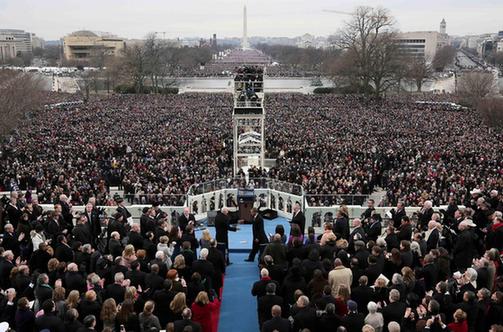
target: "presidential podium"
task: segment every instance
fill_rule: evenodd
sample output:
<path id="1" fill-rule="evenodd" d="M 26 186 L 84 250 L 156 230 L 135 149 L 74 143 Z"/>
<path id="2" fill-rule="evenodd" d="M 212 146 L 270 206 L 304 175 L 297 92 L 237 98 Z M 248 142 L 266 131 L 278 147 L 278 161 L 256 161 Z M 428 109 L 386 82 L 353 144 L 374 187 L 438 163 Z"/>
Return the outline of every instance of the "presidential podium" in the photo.
<path id="1" fill-rule="evenodd" d="M 252 223 L 251 209 L 253 208 L 256 197 L 255 194 L 254 189 L 238 189 L 237 196 L 238 205 L 239 219 L 244 221 L 246 223 Z"/>

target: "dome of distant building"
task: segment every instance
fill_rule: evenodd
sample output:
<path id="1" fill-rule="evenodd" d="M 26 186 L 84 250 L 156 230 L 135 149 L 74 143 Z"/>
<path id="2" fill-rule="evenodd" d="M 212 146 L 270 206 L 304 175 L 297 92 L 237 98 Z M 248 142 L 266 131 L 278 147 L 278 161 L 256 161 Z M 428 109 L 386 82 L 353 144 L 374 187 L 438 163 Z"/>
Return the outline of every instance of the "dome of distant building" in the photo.
<path id="1" fill-rule="evenodd" d="M 91 31 L 85 30 L 81 30 L 79 31 L 78 31 L 71 33 L 71 36 L 80 37 L 98 37 L 98 35 Z"/>

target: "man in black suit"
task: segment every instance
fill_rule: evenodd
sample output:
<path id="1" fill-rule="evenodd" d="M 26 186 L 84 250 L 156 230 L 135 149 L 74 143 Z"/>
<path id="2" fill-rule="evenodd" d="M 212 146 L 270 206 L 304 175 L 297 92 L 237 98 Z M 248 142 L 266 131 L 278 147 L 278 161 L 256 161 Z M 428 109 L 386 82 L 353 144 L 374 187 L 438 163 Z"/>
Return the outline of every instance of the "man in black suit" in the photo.
<path id="1" fill-rule="evenodd" d="M 114 279 L 115 282 L 112 284 L 107 286 L 105 290 L 105 298 L 113 298 L 116 302 L 117 303 L 122 303 L 124 300 L 125 291 L 125 287 L 123 286 L 124 278 L 124 274 L 121 272 L 119 272 L 115 274 Z"/>
<path id="2" fill-rule="evenodd" d="M 73 215 L 71 211 L 71 205 L 70 205 L 68 197 L 66 195 L 62 194 L 63 195 L 60 195 L 58 204 L 61 206 L 61 214 L 62 216 L 66 230 L 67 228 L 70 232 L 73 227 Z"/>
<path id="3" fill-rule="evenodd" d="M 277 287 L 275 283 L 271 282 L 266 285 L 266 294 L 257 300 L 257 307 L 259 323 L 259 327 L 263 327 L 263 323 L 273 318 L 271 315 L 271 311 L 272 307 L 276 305 L 282 307 L 284 303 L 283 298 L 280 296 L 276 295 L 276 289 Z"/>
<path id="4" fill-rule="evenodd" d="M 230 264 L 228 254 L 228 231 L 237 231 L 238 229 L 236 226 L 230 225 L 230 220 L 229 211 L 225 206 L 217 215 L 215 219 L 215 227 L 217 244 L 226 257 L 226 261 L 228 266 Z"/>
<path id="5" fill-rule="evenodd" d="M 12 224 L 14 228 L 17 228 L 18 223 L 22 214 L 22 211 L 18 203 L 18 194 L 16 191 L 12 191 L 10 196 L 10 200 L 8 205 L 6 206 L 5 211 L 11 224 Z"/>
<path id="6" fill-rule="evenodd" d="M 409 217 L 405 216 L 401 219 L 401 224 L 398 230 L 398 240 L 400 241 L 404 240 L 409 241 L 411 241 L 413 230 Z"/>
<path id="7" fill-rule="evenodd" d="M 61 262 L 70 262 L 74 261 L 74 253 L 72 249 L 68 244 L 67 237 L 61 234 L 62 235 L 58 235 L 57 240 L 58 240 L 58 244 L 55 251 L 55 258 L 56 258 Z"/>
<path id="8" fill-rule="evenodd" d="M 140 263 L 137 261 L 133 261 L 131 264 L 131 271 L 126 272 L 125 278 L 130 280 L 130 285 L 139 288 L 140 285 L 142 289 L 145 289 L 145 278 L 147 274 L 144 272 L 140 270 Z"/>
<path id="9" fill-rule="evenodd" d="M 268 241 L 264 228 L 264 221 L 262 217 L 258 212 L 258 209 L 252 207 L 251 211 L 252 219 L 253 241 L 252 250 L 249 255 L 248 259 L 244 260 L 249 262 L 253 262 L 257 253 L 259 253 L 259 257 L 261 257 L 266 245 Z"/>
<path id="10" fill-rule="evenodd" d="M 77 290 L 81 293 L 85 293 L 87 290 L 87 285 L 86 280 L 83 276 L 78 270 L 78 268 L 77 264 L 73 263 L 68 264 L 67 268 L 67 272 L 65 273 L 64 280 L 64 284 L 67 289 L 76 290 Z"/>
<path id="11" fill-rule="evenodd" d="M 382 232 L 382 228 L 381 219 L 379 215 L 373 215 L 371 218 L 371 222 L 368 228 L 367 233 L 367 238 L 369 241 L 372 240 L 375 242 L 380 235 L 381 237 Z"/>
<path id="12" fill-rule="evenodd" d="M 393 226 L 397 229 L 400 227 L 402 218 L 407 215 L 406 214 L 404 207 L 404 203 L 402 202 L 398 202 L 397 205 L 397 209 L 392 209 L 390 212 L 392 216 L 393 224 Z"/>
<path id="13" fill-rule="evenodd" d="M 93 242 L 90 243 L 96 248 L 97 240 L 101 233 L 101 224 L 99 218 L 98 212 L 94 207 L 92 203 L 87 203 L 83 214 L 85 217 L 87 222 L 86 224 L 93 238 Z"/>
<path id="14" fill-rule="evenodd" d="M 302 295 L 297 299 L 296 303 L 296 307 L 297 311 L 292 315 L 294 320 L 293 325 L 293 330 L 296 331 L 302 330 L 307 328 L 311 331 L 315 331 L 317 321 L 316 310 L 309 301 L 308 296 Z"/>
<path id="15" fill-rule="evenodd" d="M 362 329 L 365 324 L 364 320 L 365 316 L 362 314 L 358 312 L 358 306 L 356 302 L 352 300 L 349 300 L 347 304 L 348 309 L 348 313 L 347 314 L 343 319 L 343 324 L 347 329 L 349 331 L 362 331 Z"/>
<path id="16" fill-rule="evenodd" d="M 185 207 L 183 211 L 183 214 L 178 217 L 178 225 L 183 233 L 184 231 L 185 233 L 185 229 L 191 222 L 195 227 L 196 222 L 194 214 L 192 214 L 190 213 L 190 209 L 187 207 Z"/>
<path id="17" fill-rule="evenodd" d="M 42 302 L 42 308 L 45 314 L 35 319 L 35 325 L 36 331 L 47 330 L 54 332 L 65 332 L 64 324 L 62 320 L 56 316 L 55 311 L 55 304 L 53 300 L 49 299 Z"/>
<path id="18" fill-rule="evenodd" d="M 389 296 L 389 305 L 385 306 L 382 310 L 382 314 L 384 319 L 384 326 L 386 326 L 392 321 L 401 322 L 404 316 L 406 309 L 407 305 L 400 301 L 400 292 L 395 289 L 391 289 Z"/>
<path id="19" fill-rule="evenodd" d="M 155 232 L 156 225 L 156 221 L 155 216 L 156 210 L 153 208 L 149 208 L 151 209 L 144 210 L 142 215 L 140 218 L 140 224 L 141 236 L 146 237 L 147 232 Z"/>
<path id="20" fill-rule="evenodd" d="M 370 219 L 372 215 L 375 210 L 375 206 L 374 208 L 375 203 L 374 199 L 369 199 L 367 202 L 367 209 L 362 213 L 361 218 L 364 223 L 365 223 Z"/>
<path id="21" fill-rule="evenodd" d="M 118 214 L 122 215 L 124 222 L 128 221 L 128 219 L 132 217 L 131 213 L 129 212 L 125 206 L 123 198 L 120 197 L 116 199 L 116 202 L 118 206 L 116 210 Z"/>
<path id="22" fill-rule="evenodd" d="M 92 244 L 93 240 L 93 237 L 91 233 L 90 229 L 87 225 L 87 219 L 85 215 L 81 215 L 78 220 L 76 225 L 73 229 L 72 231 L 73 235 L 75 241 L 79 241 L 83 244 Z"/>
<path id="23" fill-rule="evenodd" d="M 191 320 L 192 314 L 191 310 L 189 308 L 185 308 L 182 312 L 182 320 L 176 320 L 174 323 L 174 331 L 177 332 L 183 332 L 186 326 L 190 326 L 191 327 L 193 332 L 199 332 L 201 331 L 201 327 L 199 323 L 194 322 Z"/>
<path id="24" fill-rule="evenodd" d="M 281 306 L 275 304 L 271 309 L 272 319 L 265 322 L 262 327 L 261 332 L 271 332 L 275 331 L 282 332 L 290 332 L 292 329 L 291 325 L 288 319 L 281 318 L 282 312 Z"/>
<path id="25" fill-rule="evenodd" d="M 203 248 L 200 253 L 200 259 L 193 261 L 192 266 L 192 273 L 196 272 L 200 274 L 202 280 L 206 279 L 206 285 L 208 289 L 212 288 L 215 289 L 212 281 L 215 275 L 215 272 L 213 264 L 207 260 L 208 254 L 208 248 Z"/>
<path id="26" fill-rule="evenodd" d="M 305 235 L 305 217 L 301 210 L 301 208 L 300 204 L 296 203 L 295 204 L 293 207 L 293 216 L 291 222 L 291 224 L 297 224 L 299 227 L 301 231 L 301 234 Z"/>
<path id="27" fill-rule="evenodd" d="M 359 286 L 355 287 L 351 290 L 351 299 L 357 303 L 358 307 L 362 308 L 362 313 L 367 314 L 367 305 L 374 297 L 374 291 L 368 284 L 368 277 L 364 275 L 358 279 Z"/>
<path id="28" fill-rule="evenodd" d="M 436 264 L 435 265 L 435 260 L 433 256 L 427 253 L 424 258 L 424 267 L 416 269 L 416 278 L 424 280 L 424 286 L 426 291 L 434 290 L 438 280 L 438 268 Z"/>
<path id="29" fill-rule="evenodd" d="M 431 220 L 428 224 L 428 229 L 425 233 L 425 237 L 427 246 L 427 252 L 429 252 L 433 249 L 437 249 L 439 244 L 440 238 L 440 233 L 438 229 L 437 228 L 437 222 L 433 220 Z"/>
<path id="30" fill-rule="evenodd" d="M 366 234 L 364 229 L 363 229 L 361 220 L 359 218 L 355 218 L 354 220 L 353 218 L 352 225 L 353 229 L 350 234 L 348 244 L 348 250 L 350 253 L 354 253 L 355 251 L 354 245 L 355 241 L 359 241 L 360 240 L 364 242 L 366 242 Z"/>

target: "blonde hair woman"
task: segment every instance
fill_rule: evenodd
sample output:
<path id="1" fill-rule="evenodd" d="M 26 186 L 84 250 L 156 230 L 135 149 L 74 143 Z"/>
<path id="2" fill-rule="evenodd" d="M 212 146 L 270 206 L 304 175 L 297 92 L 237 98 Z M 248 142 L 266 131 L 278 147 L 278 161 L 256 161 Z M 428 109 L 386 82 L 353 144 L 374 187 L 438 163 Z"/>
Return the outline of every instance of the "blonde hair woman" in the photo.
<path id="1" fill-rule="evenodd" d="M 132 262 L 137 260 L 137 256 L 135 254 L 135 249 L 133 245 L 129 244 L 128 243 L 125 248 L 122 255 L 122 265 L 126 266 L 129 269 Z"/>
<path id="2" fill-rule="evenodd" d="M 115 329 L 115 321 L 117 313 L 118 312 L 116 303 L 114 299 L 112 298 L 107 298 L 103 303 L 100 316 L 102 321 L 103 321 L 103 328 L 109 328 L 113 330 Z"/>
<path id="3" fill-rule="evenodd" d="M 65 302 L 66 306 L 66 310 L 73 309 L 77 309 L 77 307 L 80 301 L 80 295 L 79 291 L 75 290 L 71 290 Z"/>
<path id="4" fill-rule="evenodd" d="M 200 242 L 201 249 L 206 248 L 210 248 L 210 243 L 212 239 L 211 235 L 208 229 L 204 229 L 202 232 L 202 234 L 199 242 Z"/>
<path id="5" fill-rule="evenodd" d="M 192 320 L 200 324 L 203 332 L 216 332 L 215 328 L 214 316 L 213 312 L 217 311 L 221 303 L 216 298 L 212 303 L 209 299 L 208 294 L 204 291 L 200 291 L 191 307 L 192 313 Z"/>
<path id="6" fill-rule="evenodd" d="M 182 312 L 186 307 L 187 309 L 186 301 L 186 297 L 185 293 L 181 292 L 180 292 L 175 295 L 169 306 L 170 310 L 170 318 L 167 320 L 171 322 L 182 319 Z"/>

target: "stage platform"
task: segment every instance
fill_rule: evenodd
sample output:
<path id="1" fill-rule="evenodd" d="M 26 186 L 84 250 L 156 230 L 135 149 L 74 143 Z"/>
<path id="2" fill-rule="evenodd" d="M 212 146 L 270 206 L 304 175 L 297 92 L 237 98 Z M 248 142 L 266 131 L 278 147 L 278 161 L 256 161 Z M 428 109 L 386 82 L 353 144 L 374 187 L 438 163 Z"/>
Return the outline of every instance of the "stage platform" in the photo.
<path id="1" fill-rule="evenodd" d="M 242 224 L 237 226 L 240 228 L 237 232 L 229 232 L 229 251 L 234 253 L 241 252 L 249 252 L 252 247 L 252 224 Z M 289 220 L 285 218 L 279 217 L 272 220 L 264 219 L 264 223 L 265 231 L 267 235 L 274 234 L 275 228 L 278 224 L 282 224 L 285 229 L 285 234 L 289 234 L 290 230 Z M 208 227 L 208 228 L 213 238 L 215 235 L 215 228 L 212 226 Z M 196 236 L 199 240 L 202 230 L 198 230 L 196 232 Z"/>

